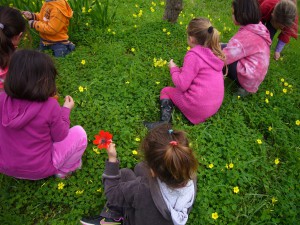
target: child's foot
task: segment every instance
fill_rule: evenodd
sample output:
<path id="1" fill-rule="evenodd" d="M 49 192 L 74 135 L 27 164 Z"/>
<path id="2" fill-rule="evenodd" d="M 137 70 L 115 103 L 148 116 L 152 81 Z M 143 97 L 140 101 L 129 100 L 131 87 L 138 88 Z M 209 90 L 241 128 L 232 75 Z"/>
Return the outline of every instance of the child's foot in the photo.
<path id="1" fill-rule="evenodd" d="M 81 224 L 84 225 L 115 225 L 122 225 L 122 222 L 123 218 L 121 218 L 117 220 L 107 218 L 100 216 L 95 216 L 97 217 L 87 218 L 82 218 L 80 221 Z"/>
<path id="2" fill-rule="evenodd" d="M 73 172 L 70 172 L 66 173 L 59 173 L 54 175 L 56 178 L 65 179 L 69 178 L 71 176 Z"/>
<path id="3" fill-rule="evenodd" d="M 244 97 L 250 95 L 251 93 L 245 90 L 245 89 L 241 87 L 240 86 L 235 94 L 237 96 Z"/>

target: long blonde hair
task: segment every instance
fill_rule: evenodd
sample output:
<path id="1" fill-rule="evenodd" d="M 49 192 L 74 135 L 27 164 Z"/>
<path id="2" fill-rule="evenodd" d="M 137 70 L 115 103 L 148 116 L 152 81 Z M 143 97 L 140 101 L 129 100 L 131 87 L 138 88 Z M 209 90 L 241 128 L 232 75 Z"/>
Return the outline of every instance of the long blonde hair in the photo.
<path id="1" fill-rule="evenodd" d="M 213 27 L 209 19 L 199 17 L 191 20 L 188 26 L 187 30 L 187 34 L 190 36 L 195 38 L 198 44 L 203 45 L 201 46 L 207 47 L 211 49 L 214 55 L 215 55 L 222 60 L 225 61 L 225 56 L 221 49 L 221 47 L 219 42 L 220 36 L 219 38 L 219 33 L 217 29 Z"/>

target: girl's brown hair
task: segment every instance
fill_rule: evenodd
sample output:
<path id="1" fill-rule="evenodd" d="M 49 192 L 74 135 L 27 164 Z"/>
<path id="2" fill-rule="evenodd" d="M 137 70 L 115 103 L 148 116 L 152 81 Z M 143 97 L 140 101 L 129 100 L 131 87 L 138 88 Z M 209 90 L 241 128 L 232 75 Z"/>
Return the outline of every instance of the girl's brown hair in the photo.
<path id="1" fill-rule="evenodd" d="M 16 9 L 5 6 L 1 6 L 0 9 L 0 22 L 2 25 L 0 29 L 0 68 L 4 68 L 8 66 L 10 58 L 13 52 L 15 51 L 15 47 L 12 42 L 11 39 L 15 36 L 19 35 L 20 33 L 25 31 L 26 25 L 25 19 L 23 17 L 20 11 Z"/>
<path id="2" fill-rule="evenodd" d="M 151 130 L 145 138 L 141 146 L 142 150 L 144 154 L 145 161 L 159 179 L 170 187 L 177 188 L 185 186 L 189 180 L 195 178 L 198 166 L 198 162 L 192 150 L 189 146 L 189 143 L 186 136 L 186 132 L 174 130 L 171 130 L 171 124 L 163 124 L 158 126 Z"/>
<path id="3" fill-rule="evenodd" d="M 281 1 L 277 3 L 273 11 L 272 15 L 272 19 L 275 23 L 280 25 L 284 27 L 291 27 L 294 23 L 297 13 L 297 9 L 296 5 L 293 0 L 281 0 Z"/>
<path id="4" fill-rule="evenodd" d="M 50 56 L 46 54 L 37 51 L 31 50 L 18 50 L 12 55 L 6 79 L 4 83 L 4 88 L 7 95 L 13 98 L 29 100 L 30 101 L 45 101 L 56 93 L 56 87 L 55 80 L 57 73 L 54 63 Z"/>
<path id="5" fill-rule="evenodd" d="M 217 29 L 213 27 L 209 19 L 198 17 L 200 18 L 195 18 L 191 20 L 188 26 L 187 30 L 187 34 L 192 37 L 196 38 L 198 44 L 202 45 L 202 46 L 210 48 L 214 54 L 215 55 L 219 58 L 224 61 L 225 60 L 225 56 L 222 51 L 220 46 L 219 39 L 219 33 Z"/>

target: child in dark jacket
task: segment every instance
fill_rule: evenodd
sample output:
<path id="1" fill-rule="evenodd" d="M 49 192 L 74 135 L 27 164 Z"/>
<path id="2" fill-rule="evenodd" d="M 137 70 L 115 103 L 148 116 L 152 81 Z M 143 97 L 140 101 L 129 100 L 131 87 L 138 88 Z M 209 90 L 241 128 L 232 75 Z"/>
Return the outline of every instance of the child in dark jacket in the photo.
<path id="1" fill-rule="evenodd" d="M 107 150 L 108 158 L 103 175 L 104 188 L 107 199 L 107 204 L 99 217 L 88 219 L 81 219 L 82 225 L 99 224 L 150 225 L 157 224 L 161 225 L 186 224 L 188 219 L 188 215 L 194 202 L 196 194 L 196 173 L 198 164 L 184 132 L 180 131 L 172 130 L 170 124 L 162 124 L 152 129 L 143 141 L 141 148 L 144 154 L 145 161 L 138 164 L 133 171 L 127 168 L 119 170 L 119 163 L 114 143 L 111 143 Z"/>

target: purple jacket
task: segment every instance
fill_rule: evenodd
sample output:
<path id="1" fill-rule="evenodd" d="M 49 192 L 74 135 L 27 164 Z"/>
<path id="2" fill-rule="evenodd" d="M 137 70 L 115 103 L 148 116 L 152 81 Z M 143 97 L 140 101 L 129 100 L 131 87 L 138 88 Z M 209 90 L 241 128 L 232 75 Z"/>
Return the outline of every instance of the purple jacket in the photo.
<path id="1" fill-rule="evenodd" d="M 70 109 L 64 107 L 60 107 L 59 103 L 53 97 L 44 102 L 36 102 L 18 99 L 14 99 L 10 97 L 3 91 L 0 95 L 0 173 L 19 178 L 34 180 L 41 179 L 58 173 L 52 162 L 52 151 L 53 143 L 63 140 L 68 134 L 70 123 L 69 119 Z"/>
<path id="2" fill-rule="evenodd" d="M 187 52 L 184 58 L 184 62 L 182 68 L 174 67 L 170 69 L 172 80 L 177 90 L 170 96 L 173 102 L 193 124 L 197 124 L 203 122 L 208 118 L 215 114 L 219 109 L 222 103 L 224 95 L 224 80 L 222 70 L 224 63 L 221 59 L 214 55 L 212 51 L 208 48 L 197 45 Z"/>
<path id="3" fill-rule="evenodd" d="M 237 72 L 238 80 L 242 87 L 248 91 L 253 93 L 257 92 L 259 86 L 264 79 L 266 74 L 268 70 L 270 58 L 270 46 L 272 42 L 270 38 L 269 32 L 265 26 L 261 22 L 258 24 L 250 24 L 245 26 L 241 26 L 238 32 L 232 37 L 227 45 L 223 50 L 225 54 L 226 58 L 226 63 L 229 64 L 238 61 L 237 66 Z"/>

